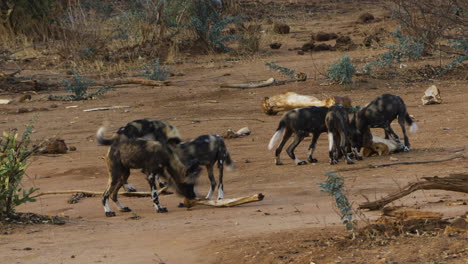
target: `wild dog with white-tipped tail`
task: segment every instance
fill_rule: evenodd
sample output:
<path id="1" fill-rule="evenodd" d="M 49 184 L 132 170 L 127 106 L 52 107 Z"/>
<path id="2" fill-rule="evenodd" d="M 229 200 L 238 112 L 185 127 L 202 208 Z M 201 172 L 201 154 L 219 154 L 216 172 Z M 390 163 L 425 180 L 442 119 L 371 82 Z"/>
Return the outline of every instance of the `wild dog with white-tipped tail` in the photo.
<path id="1" fill-rule="evenodd" d="M 168 212 L 167 208 L 160 205 L 156 186 L 155 175 L 164 175 L 171 185 L 175 187 L 176 191 L 187 199 L 192 199 L 197 198 L 194 189 L 196 176 L 197 178 L 201 170 L 197 162 L 192 162 L 189 166 L 185 166 L 178 158 L 175 154 L 163 146 L 160 142 L 151 140 L 141 139 L 129 139 L 112 144 L 106 156 L 106 161 L 109 172 L 109 179 L 107 187 L 103 194 L 102 204 L 103 204 L 106 216 L 111 217 L 116 215 L 109 207 L 109 197 L 118 205 L 121 212 L 130 212 L 131 209 L 123 205 L 118 201 L 117 197 L 119 189 L 126 183 L 132 169 L 142 169 L 145 173 L 149 184 L 151 188 L 152 199 L 158 213 Z"/>
<path id="2" fill-rule="evenodd" d="M 312 141 L 309 147 L 309 152 L 308 161 L 314 163 L 318 161 L 313 156 L 316 146 L 317 141 L 321 133 L 328 132 L 325 123 L 325 117 L 328 111 L 328 107 L 320 107 L 310 106 L 312 107 L 299 108 L 291 110 L 285 113 L 282 118 L 275 133 L 269 142 L 268 149 L 273 149 L 283 135 L 283 137 L 275 152 L 275 165 L 283 165 L 280 159 L 280 154 L 285 144 L 292 135 L 296 135 L 293 141 L 286 151 L 291 159 L 295 161 L 297 165 L 303 165 L 308 163 L 299 159 L 295 156 L 294 151 L 295 149 L 304 138 L 310 134 L 312 134 Z"/>
<path id="3" fill-rule="evenodd" d="M 351 128 L 353 131 L 353 137 L 359 149 L 364 146 L 368 146 L 372 141 L 372 137 L 370 134 L 370 128 L 383 128 L 385 132 L 385 137 L 387 140 L 390 136 L 396 143 L 400 143 L 400 140 L 398 136 L 391 127 L 391 122 L 398 117 L 398 122 L 402 130 L 404 137 L 404 151 L 406 152 L 410 150 L 410 145 L 405 126 L 405 121 L 410 127 L 410 132 L 415 133 L 418 128 L 417 124 L 412 120 L 407 112 L 406 106 L 403 100 L 398 96 L 390 94 L 384 94 L 379 96 L 361 109 L 355 114 L 351 123 Z"/>
<path id="4" fill-rule="evenodd" d="M 206 166 L 210 183 L 210 189 L 206 197 L 207 201 L 211 199 L 216 187 L 216 182 L 213 170 L 213 168 L 216 163 L 219 171 L 218 199 L 223 199 L 224 197 L 223 170 L 226 165 L 228 170 L 234 169 L 234 166 L 224 141 L 219 135 L 202 135 L 190 141 L 181 143 L 177 146 L 176 150 L 183 163 L 196 161 L 200 165 Z"/>
<path id="5" fill-rule="evenodd" d="M 354 164 L 354 162 L 349 155 L 350 149 L 354 154 L 354 156 L 358 159 L 362 160 L 362 157 L 357 150 L 352 144 L 349 134 L 349 122 L 348 113 L 346 109 L 340 104 L 330 107 L 325 119 L 325 123 L 328 131 L 329 149 L 330 164 L 332 165 L 337 164 L 340 157 L 344 157 L 348 164 Z"/>

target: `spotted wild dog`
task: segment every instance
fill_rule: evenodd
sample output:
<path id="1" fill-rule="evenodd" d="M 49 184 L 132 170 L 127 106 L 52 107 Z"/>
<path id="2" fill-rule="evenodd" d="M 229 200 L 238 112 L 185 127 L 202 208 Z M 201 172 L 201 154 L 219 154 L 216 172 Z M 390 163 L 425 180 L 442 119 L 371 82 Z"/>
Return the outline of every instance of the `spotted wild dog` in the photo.
<path id="1" fill-rule="evenodd" d="M 185 166 L 171 150 L 165 147 L 158 141 L 143 139 L 132 139 L 116 142 L 112 144 L 107 154 L 106 161 L 109 173 L 109 179 L 107 187 L 103 194 L 102 204 L 103 204 L 106 216 L 110 217 L 116 214 L 111 210 L 109 204 L 109 196 L 119 207 L 121 212 L 130 212 L 131 209 L 121 204 L 117 199 L 118 191 L 127 180 L 130 175 L 130 169 L 142 169 L 146 174 L 148 182 L 151 188 L 152 199 L 157 212 L 163 213 L 168 211 L 166 208 L 160 205 L 155 180 L 156 174 L 165 176 L 171 186 L 174 186 L 178 193 L 188 199 L 192 199 L 197 198 L 194 189 L 196 176 L 197 178 L 201 170 L 197 162 L 192 162 L 190 166 Z"/>
<path id="2" fill-rule="evenodd" d="M 234 168 L 231 158 L 224 141 L 219 135 L 202 135 L 190 141 L 181 143 L 177 147 L 177 151 L 178 155 L 185 164 L 195 161 L 200 165 L 206 166 L 209 179 L 211 184 L 210 189 L 206 197 L 207 200 L 210 200 L 216 188 L 216 182 L 213 171 L 213 168 L 216 163 L 219 171 L 218 199 L 224 199 L 223 171 L 225 164 L 229 170 Z"/>
<path id="3" fill-rule="evenodd" d="M 139 120 L 135 120 L 128 123 L 122 127 L 109 138 L 105 138 L 104 134 L 106 129 L 104 125 L 97 130 L 96 136 L 97 142 L 102 145 L 109 145 L 129 139 L 143 138 L 158 141 L 164 146 L 173 147 L 181 142 L 181 137 L 177 128 L 170 124 L 157 120 L 150 120 L 143 119 Z M 131 192 L 136 192 L 137 190 L 131 185 L 124 181 L 124 190 Z M 157 177 L 160 187 L 164 187 L 164 183 Z"/>
<path id="4" fill-rule="evenodd" d="M 413 122 L 408 113 L 404 101 L 398 96 L 390 94 L 384 94 L 379 96 L 369 103 L 355 114 L 351 122 L 351 128 L 354 140 L 357 145 L 359 151 L 361 147 L 369 146 L 372 142 L 372 136 L 370 132 L 370 128 L 383 128 L 385 132 L 385 137 L 387 140 L 390 136 L 396 143 L 400 143 L 400 140 L 398 136 L 391 127 L 391 122 L 398 117 L 398 122 L 402 130 L 404 137 L 404 151 L 406 152 L 410 150 L 410 145 L 405 126 L 405 121 L 410 127 L 410 132 L 415 133 L 418 128 L 417 124 Z"/>
<path id="5" fill-rule="evenodd" d="M 349 155 L 351 149 L 357 159 L 362 159 L 362 158 L 356 148 L 352 145 L 349 132 L 349 123 L 348 112 L 343 105 L 339 104 L 330 107 L 325 119 L 325 123 L 328 131 L 329 151 L 330 163 L 332 165 L 337 164 L 340 157 L 344 157 L 348 164 L 354 164 L 354 162 Z"/>
<path id="6" fill-rule="evenodd" d="M 292 135 L 295 134 L 294 140 L 287 149 L 288 156 L 295 161 L 297 165 L 303 165 L 308 163 L 299 159 L 294 155 L 294 150 L 303 139 L 310 134 L 312 134 L 312 141 L 309 147 L 309 152 L 308 161 L 314 163 L 318 161 L 313 156 L 317 141 L 321 133 L 328 132 L 325 123 L 325 117 L 328 111 L 328 107 L 320 107 L 310 106 L 312 107 L 299 108 L 291 110 L 285 113 L 282 118 L 275 133 L 269 142 L 268 149 L 272 149 L 277 143 L 283 134 L 283 138 L 275 152 L 276 159 L 275 160 L 276 165 L 280 165 L 284 164 L 280 160 L 280 154 L 285 144 Z"/>

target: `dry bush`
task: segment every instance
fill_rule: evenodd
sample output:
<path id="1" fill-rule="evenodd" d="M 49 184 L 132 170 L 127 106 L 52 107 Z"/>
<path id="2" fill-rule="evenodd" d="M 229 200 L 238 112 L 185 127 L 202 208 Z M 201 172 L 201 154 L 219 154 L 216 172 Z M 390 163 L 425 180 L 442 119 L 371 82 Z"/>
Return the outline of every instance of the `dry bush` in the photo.
<path id="1" fill-rule="evenodd" d="M 467 39 L 468 32 L 466 29 L 468 25 L 468 2 L 463 0 L 448 0 L 444 1 L 436 0 L 427 0 L 423 1 L 417 0 L 391 0 L 394 4 L 393 17 L 400 23 L 403 33 L 410 36 L 416 41 L 424 44 L 429 50 L 426 51 L 434 50 L 439 40 L 444 39 L 448 40 Z"/>

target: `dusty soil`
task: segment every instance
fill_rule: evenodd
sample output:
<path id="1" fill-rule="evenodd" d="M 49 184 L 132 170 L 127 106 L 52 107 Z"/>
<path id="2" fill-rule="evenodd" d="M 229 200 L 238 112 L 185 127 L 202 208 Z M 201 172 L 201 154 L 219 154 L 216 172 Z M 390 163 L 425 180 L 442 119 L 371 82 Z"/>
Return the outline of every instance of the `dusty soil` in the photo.
<path id="1" fill-rule="evenodd" d="M 65 154 L 34 156 L 27 170 L 26 187 L 34 186 L 43 191 L 78 189 L 104 191 L 108 176 L 103 158 L 108 147 L 98 146 L 95 140 L 95 131 L 107 120 L 112 131 L 132 120 L 144 118 L 165 120 L 178 127 L 185 140 L 204 134 L 223 134 L 229 128 L 236 130 L 248 125 L 252 132 L 250 136 L 225 140 L 236 166 L 236 171 L 224 173 L 226 198 L 262 193 L 266 196 L 263 201 L 233 208 L 195 207 L 191 210 L 176 207 L 182 198 L 173 195 L 164 196 L 159 200 L 170 209 L 168 214 L 156 214 L 149 198 L 121 198 L 122 203 L 133 209 L 131 213 L 117 213 L 116 217 L 106 219 L 99 197 L 84 198 L 75 204 L 67 204 L 69 195 L 41 196 L 37 202 L 18 206 L 17 211 L 59 216 L 68 218 L 66 225 L 5 225 L 0 233 L 0 263 L 319 263 L 466 263 L 468 236 L 424 235 L 408 234 L 378 242 L 342 240 L 346 234 L 330 196 L 321 192 L 318 184 L 325 181 L 325 172 L 354 165 L 339 164 L 334 166 L 328 165 L 327 136 L 321 135 L 316 152 L 318 163 L 298 166 L 283 153 L 284 166 L 274 166 L 274 153 L 266 147 L 277 126 L 281 116 L 267 116 L 261 112 L 260 104 L 263 97 L 291 91 L 323 98 L 329 95 L 350 96 L 355 105 L 364 105 L 380 94 L 391 93 L 402 97 L 420 129 L 417 134 L 410 134 L 411 152 L 391 155 L 401 161 L 432 160 L 467 154 L 468 137 L 467 70 L 459 70 L 441 79 L 402 73 L 401 77 L 386 79 L 357 78 L 347 90 L 338 85 L 319 85 L 327 80 L 322 74 L 331 63 L 346 54 L 360 67 L 373 56 L 384 51 L 382 47 L 367 48 L 359 47 L 351 52 L 331 51 L 307 53 L 301 56 L 293 49 L 310 40 L 311 34 L 324 29 L 352 36 L 354 43 L 362 43 L 365 33 L 381 28 L 394 29 L 394 22 L 387 20 L 388 13 L 381 6 L 362 1 L 357 4 L 329 3 L 316 2 L 315 7 L 291 8 L 296 13 L 285 13 L 281 20 L 291 25 L 291 33 L 279 36 L 267 33 L 260 56 L 231 57 L 222 55 L 190 57 L 182 64 L 171 65 L 172 71 L 184 74 L 170 78 L 171 85 L 159 87 L 121 86 L 95 100 L 72 102 L 50 102 L 45 98 L 56 91 L 45 91 L 32 94 L 32 101 L 1 106 L 1 130 L 20 128 L 34 120 L 34 139 L 48 138 L 58 135 L 77 150 Z M 345 178 L 348 197 L 355 207 L 367 198 L 372 200 L 398 190 L 407 183 L 425 176 L 445 176 L 468 171 L 466 157 L 450 161 L 421 165 L 396 166 L 339 173 Z M 454 217 L 467 211 L 468 195 L 459 193 L 442 191 L 419 191 L 393 203 L 441 213 L 446 217 Z M 264 80 L 270 77 L 284 78 L 264 66 L 265 60 L 308 73 L 309 79 L 305 82 L 247 90 L 219 88 L 219 84 Z M 421 98 L 425 89 L 434 83 L 441 91 L 444 104 L 421 106 Z M 140 172 L 134 171 L 129 181 L 140 190 L 148 190 L 146 180 Z M 356 216 L 361 226 L 379 217 L 380 212 L 359 212 Z M 378 21 L 368 24 L 357 24 L 356 19 L 364 12 L 371 12 Z M 208 181 L 205 170 L 201 175 L 197 191 L 201 197 L 208 191 Z M 390 163 L 388 156 L 367 158 L 356 165 Z M 411 69 L 439 62 L 438 58 L 426 58 L 422 61 L 407 63 Z M 131 106 L 127 108 L 106 111 L 82 112 L 90 108 L 117 105 Z M 306 157 L 308 142 L 303 142 L 295 152 L 302 160 Z M 279 50 L 270 50 L 269 43 L 279 40 L 283 45 Z M 49 110 L 17 113 L 20 108 Z M 29 67 L 23 74 L 31 74 L 36 69 Z M 395 121 L 394 130 L 401 136 L 401 131 Z M 14 98 L 17 94 L 6 94 L 1 98 Z M 382 135 L 382 130 L 375 130 L 376 135 Z"/>

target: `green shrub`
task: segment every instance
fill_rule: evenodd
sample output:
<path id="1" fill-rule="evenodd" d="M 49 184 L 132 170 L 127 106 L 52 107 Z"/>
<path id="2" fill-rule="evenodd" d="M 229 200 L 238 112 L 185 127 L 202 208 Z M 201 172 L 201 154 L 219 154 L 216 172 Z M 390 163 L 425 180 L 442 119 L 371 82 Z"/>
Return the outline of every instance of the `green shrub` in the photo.
<path id="1" fill-rule="evenodd" d="M 37 189 L 32 187 L 28 190 L 22 189 L 22 179 L 25 173 L 25 169 L 27 165 L 27 160 L 33 152 L 32 148 L 30 148 L 30 137 L 33 127 L 28 125 L 18 141 L 18 134 L 16 130 L 4 132 L 0 140 L 0 216 L 10 215 L 15 212 L 15 207 L 28 202 L 33 202 L 36 200 L 30 197 Z"/>
<path id="2" fill-rule="evenodd" d="M 72 69 L 73 75 L 71 81 L 66 80 L 64 85 L 66 90 L 74 94 L 70 95 L 49 95 L 49 100 L 64 101 L 72 101 L 87 100 L 92 99 L 105 93 L 112 89 L 109 87 L 103 87 L 94 92 L 89 93 L 88 88 L 93 84 L 92 80 L 88 80 L 84 78 L 76 71 Z"/>
<path id="3" fill-rule="evenodd" d="M 356 71 L 355 66 L 351 63 L 351 59 L 347 56 L 343 56 L 340 60 L 332 64 L 330 68 L 327 70 L 327 74 L 329 78 L 329 82 L 330 81 L 341 84 L 346 85 L 351 83 L 352 78 Z"/>
<path id="4" fill-rule="evenodd" d="M 355 224 L 353 221 L 353 215 L 352 208 L 349 202 L 347 197 L 344 193 L 344 179 L 340 176 L 332 172 L 327 172 L 325 175 L 329 178 L 323 183 L 319 184 L 322 192 L 328 193 L 335 198 L 336 205 L 340 211 L 340 216 L 342 221 L 345 225 L 346 229 L 351 231 L 355 230 Z"/>
<path id="5" fill-rule="evenodd" d="M 392 33 L 395 38 L 397 38 L 398 43 L 393 45 L 387 45 L 388 51 L 380 55 L 377 60 L 366 64 L 363 68 L 363 73 L 370 73 L 373 66 L 394 68 L 398 64 L 405 58 L 411 60 L 415 60 L 420 59 L 424 51 L 424 43 L 417 42 L 410 37 L 404 35 L 399 28 L 396 31 Z"/>
<path id="6" fill-rule="evenodd" d="M 170 74 L 170 70 L 161 66 L 159 59 L 156 59 L 153 64 L 149 65 L 145 65 L 143 66 L 144 70 L 141 76 L 143 76 L 151 80 L 161 81 L 165 81 Z"/>

